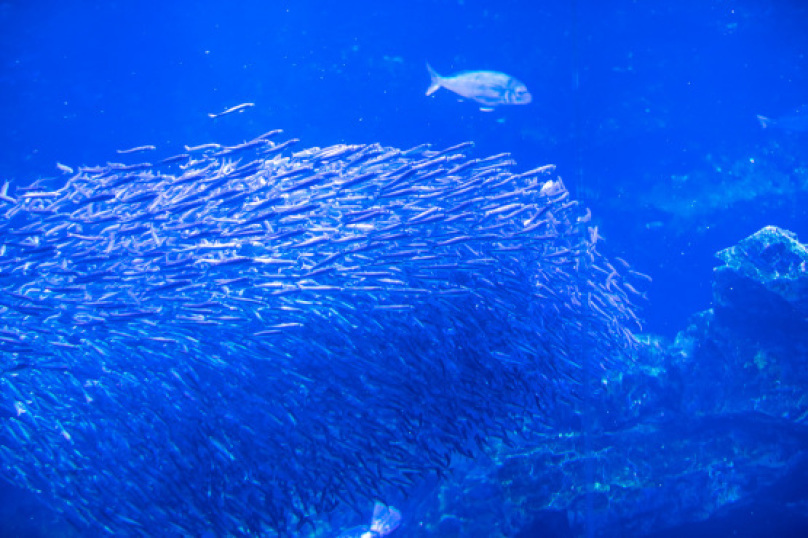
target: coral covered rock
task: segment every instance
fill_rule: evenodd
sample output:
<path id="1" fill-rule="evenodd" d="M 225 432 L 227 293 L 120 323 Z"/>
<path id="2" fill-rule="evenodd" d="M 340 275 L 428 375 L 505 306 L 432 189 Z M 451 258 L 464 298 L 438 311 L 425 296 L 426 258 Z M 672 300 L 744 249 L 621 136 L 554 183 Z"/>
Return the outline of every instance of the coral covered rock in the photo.
<path id="1" fill-rule="evenodd" d="M 769 225 L 730 248 L 720 251 L 716 256 L 726 264 L 715 269 L 714 294 L 716 315 L 723 323 L 744 325 L 743 329 L 768 339 L 794 338 L 803 340 L 808 328 L 808 248 L 799 242 L 793 233 Z"/>

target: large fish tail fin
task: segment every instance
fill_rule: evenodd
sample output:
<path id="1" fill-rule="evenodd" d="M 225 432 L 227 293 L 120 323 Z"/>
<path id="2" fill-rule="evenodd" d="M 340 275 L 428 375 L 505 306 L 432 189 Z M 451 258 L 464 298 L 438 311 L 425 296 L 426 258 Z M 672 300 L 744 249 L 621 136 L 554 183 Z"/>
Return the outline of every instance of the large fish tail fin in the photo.
<path id="1" fill-rule="evenodd" d="M 757 118 L 762 128 L 766 128 L 771 125 L 772 121 L 771 119 L 765 116 L 759 115 L 757 115 Z"/>
<path id="2" fill-rule="evenodd" d="M 431 95 L 441 87 L 441 77 L 427 62 L 426 66 L 430 75 L 431 79 L 430 85 L 427 90 L 426 93 L 427 96 Z"/>

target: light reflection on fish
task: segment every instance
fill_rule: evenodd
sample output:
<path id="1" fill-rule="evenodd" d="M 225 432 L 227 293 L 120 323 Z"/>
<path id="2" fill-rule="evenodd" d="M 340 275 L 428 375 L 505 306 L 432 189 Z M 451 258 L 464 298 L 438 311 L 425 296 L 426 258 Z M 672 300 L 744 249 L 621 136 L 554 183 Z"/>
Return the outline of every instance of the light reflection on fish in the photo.
<path id="1" fill-rule="evenodd" d="M 759 114 L 757 118 L 762 128 L 775 127 L 786 131 L 797 132 L 808 132 L 808 105 L 802 105 L 795 110 L 792 114 L 773 119 Z"/>
<path id="2" fill-rule="evenodd" d="M 219 113 L 209 113 L 208 116 L 214 119 L 220 117 L 237 112 L 241 112 L 247 108 L 255 106 L 254 103 L 244 103 L 231 107 Z"/>
<path id="3" fill-rule="evenodd" d="M 443 87 L 463 97 L 471 99 L 482 104 L 485 108 L 509 104 L 527 104 L 532 101 L 532 97 L 524 83 L 504 73 L 493 71 L 464 71 L 451 76 L 441 76 L 427 63 L 427 68 L 432 79 L 426 93 L 427 97 Z"/>
<path id="4" fill-rule="evenodd" d="M 471 458 L 496 438 L 510 444 L 509 433 L 546 423 L 572 410 L 582 369 L 579 348 L 596 350 L 604 368 L 620 369 L 634 339 L 627 328 L 637 321 L 630 302 L 643 291 L 628 283 L 635 274 L 614 267 L 597 251 L 598 231 L 548 165 L 514 174 L 509 154 L 467 159 L 468 141 L 436 152 L 423 145 L 403 150 L 371 144 L 288 150 L 298 139 L 274 143 L 272 131 L 238 145 L 206 144 L 160 162 L 79 167 L 75 174 L 22 187 L 0 186 L 0 467 L 5 478 L 36 492 L 86 535 L 144 535 L 161 528 L 177 536 L 306 535 L 333 514 L 338 522 L 370 500 L 402 498 L 426 479 L 448 475 L 457 454 Z M 382 507 L 370 525 L 355 529 L 360 535 L 383 536 L 398 524 L 395 510 Z"/>

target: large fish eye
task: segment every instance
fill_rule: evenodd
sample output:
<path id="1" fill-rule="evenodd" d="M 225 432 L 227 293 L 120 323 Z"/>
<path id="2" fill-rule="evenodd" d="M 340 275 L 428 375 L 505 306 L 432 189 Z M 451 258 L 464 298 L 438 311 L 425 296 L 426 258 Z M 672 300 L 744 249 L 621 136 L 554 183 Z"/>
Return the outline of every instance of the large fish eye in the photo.
<path id="1" fill-rule="evenodd" d="M 518 87 L 513 90 L 510 94 L 511 102 L 515 102 L 518 103 L 524 100 L 526 92 L 526 89 L 523 87 Z"/>

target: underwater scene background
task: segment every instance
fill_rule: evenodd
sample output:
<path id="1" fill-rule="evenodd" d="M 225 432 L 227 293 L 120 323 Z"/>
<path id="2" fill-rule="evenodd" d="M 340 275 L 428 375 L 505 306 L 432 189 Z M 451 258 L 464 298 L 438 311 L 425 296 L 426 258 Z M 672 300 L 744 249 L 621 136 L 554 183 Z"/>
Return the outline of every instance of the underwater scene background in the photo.
<path id="1" fill-rule="evenodd" d="M 804 536 L 808 529 L 806 492 L 808 311 L 808 5 L 795 1 L 574 2 L 478 1 L 342 2 L 42 2 L 0 2 L 0 440 L 0 536 L 361 536 Z M 530 103 L 481 102 L 448 83 L 427 97 L 428 64 L 443 77 L 493 71 L 510 75 L 530 92 Z"/>

